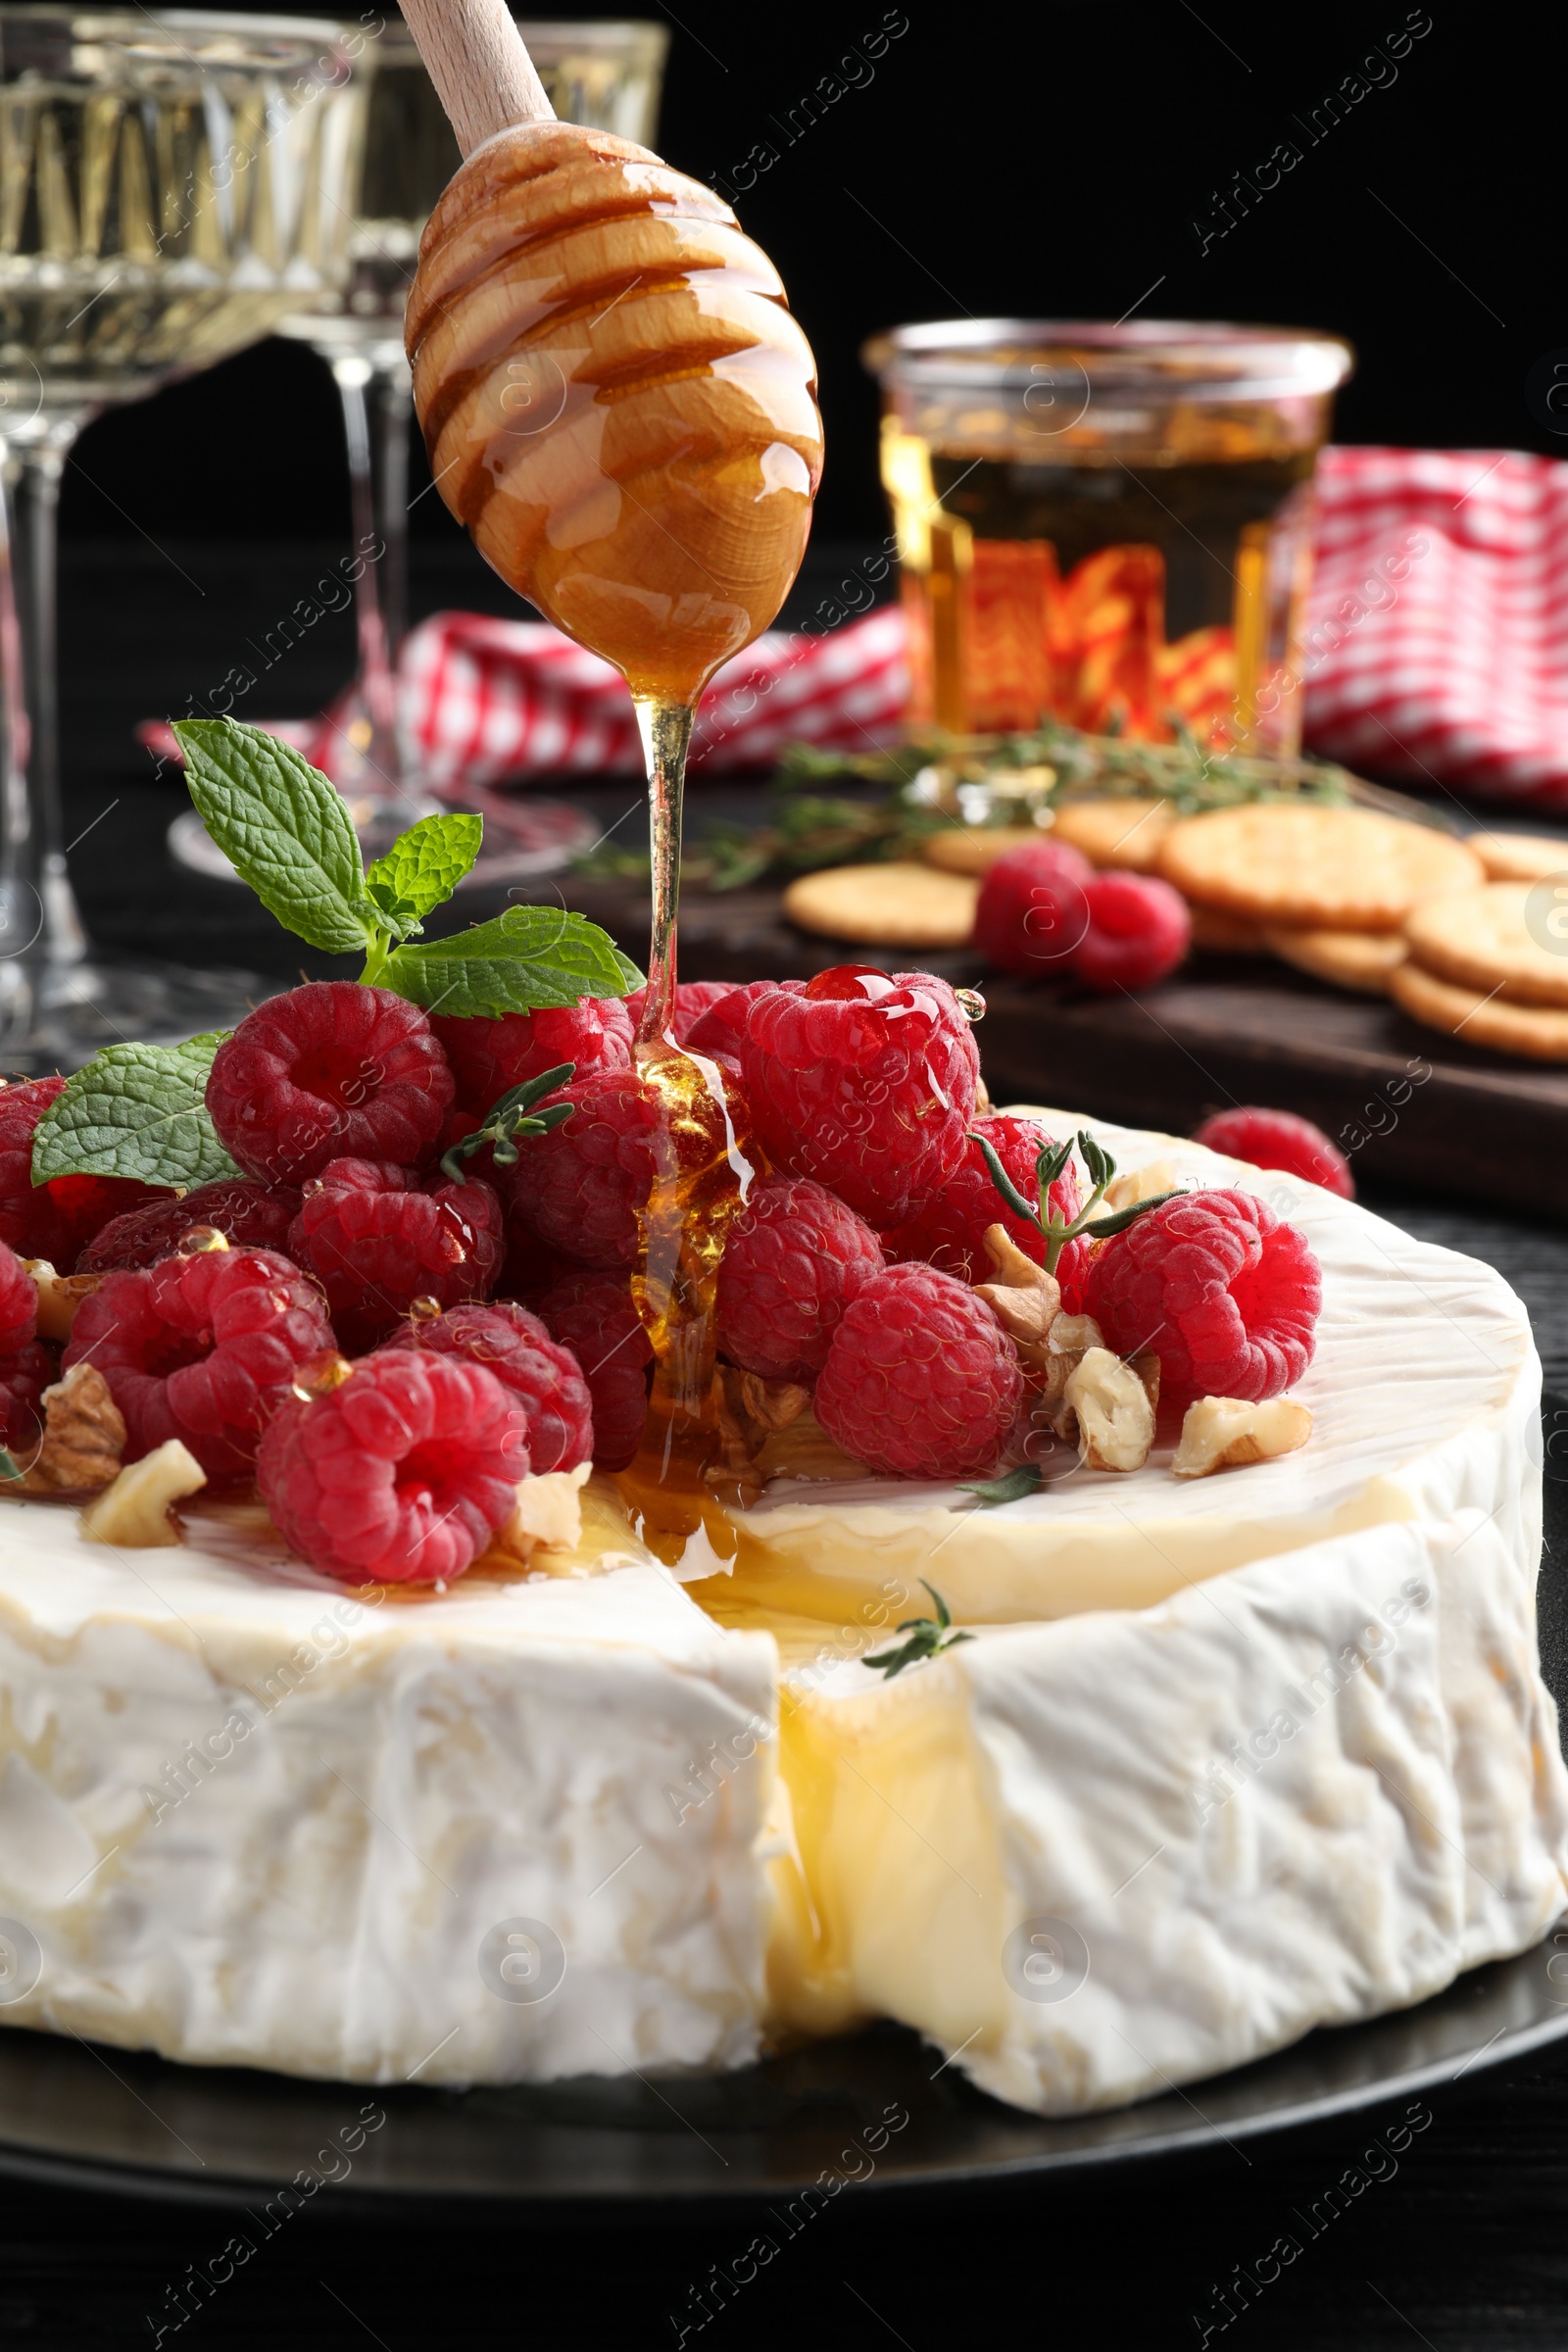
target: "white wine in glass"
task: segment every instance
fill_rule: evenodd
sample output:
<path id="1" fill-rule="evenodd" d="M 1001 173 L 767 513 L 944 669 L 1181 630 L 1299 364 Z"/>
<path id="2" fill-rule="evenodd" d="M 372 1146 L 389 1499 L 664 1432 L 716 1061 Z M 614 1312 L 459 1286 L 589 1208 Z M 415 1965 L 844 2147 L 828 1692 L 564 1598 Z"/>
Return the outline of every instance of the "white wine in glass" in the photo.
<path id="1" fill-rule="evenodd" d="M 56 653 L 56 547 L 60 479 L 75 437 L 105 406 L 143 397 L 262 338 L 295 307 L 346 287 L 364 130 L 364 91 L 340 24 L 315 19 L 32 5 L 0 7 L 0 445 L 10 505 L 10 556 L 0 568 L 0 663 L 6 721 L 0 753 L 0 1063 L 14 1071 L 74 1066 L 119 1037 L 171 1038 L 230 1021 L 244 1011 L 244 979 L 99 956 L 87 946 L 67 872 L 60 795 Z"/>

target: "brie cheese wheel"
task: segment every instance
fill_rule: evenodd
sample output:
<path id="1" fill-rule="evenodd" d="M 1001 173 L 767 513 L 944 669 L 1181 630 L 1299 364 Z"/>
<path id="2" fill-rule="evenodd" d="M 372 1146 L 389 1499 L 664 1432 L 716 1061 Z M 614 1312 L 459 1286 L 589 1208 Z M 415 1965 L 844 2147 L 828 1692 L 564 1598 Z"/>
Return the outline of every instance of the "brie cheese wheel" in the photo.
<path id="1" fill-rule="evenodd" d="M 824 1447 L 777 1441 L 774 1484 L 743 1514 L 734 1575 L 713 1575 L 711 1546 L 671 1575 L 635 1542 L 608 1480 L 585 1490 L 583 1542 L 506 1578 L 474 1572 L 448 1590 L 346 1591 L 292 1561 L 252 1510 L 199 1509 L 180 1548 L 131 1553 L 88 1543 L 74 1510 L 0 1500 L 0 2019 L 198 2060 L 362 2081 L 470 2083 L 747 2065 L 781 2032 L 831 2032 L 878 2015 L 912 2025 L 998 2097 L 1052 2113 L 1120 2102 L 1260 2056 L 1311 2028 L 1417 2000 L 1480 1960 L 1528 1947 L 1563 1907 L 1568 1788 L 1535 1647 L 1533 1593 L 1540 1544 L 1539 1370 L 1523 1307 L 1496 1276 L 1310 1188 L 1168 1140 L 1100 1128 L 1123 1165 L 1253 1190 L 1307 1231 L 1325 1271 L 1317 1358 L 1298 1390 L 1316 1425 L 1301 1453 L 1178 1485 L 1165 1447 L 1132 1476 L 1071 1470 L 1036 1498 L 987 1511 L 956 1490 L 787 1474 L 823 1466 Z M 862 1663 L 903 1616 L 929 1613 L 927 1577 L 970 1638 L 890 1681 Z"/>

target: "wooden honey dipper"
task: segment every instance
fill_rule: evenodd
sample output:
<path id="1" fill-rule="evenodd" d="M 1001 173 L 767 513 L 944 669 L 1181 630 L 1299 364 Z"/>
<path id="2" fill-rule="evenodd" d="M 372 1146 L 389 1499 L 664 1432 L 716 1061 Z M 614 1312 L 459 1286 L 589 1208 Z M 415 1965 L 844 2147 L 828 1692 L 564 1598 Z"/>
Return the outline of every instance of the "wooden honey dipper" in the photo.
<path id="1" fill-rule="evenodd" d="M 636 699 L 653 792 L 655 926 L 645 1036 L 667 1025 L 682 765 L 694 704 L 708 678 L 772 621 L 802 563 L 823 455 L 813 361 L 773 268 L 718 195 L 626 139 L 557 121 L 504 0 L 405 0 L 404 12 L 466 157 L 427 222 L 406 320 L 416 406 L 440 494 L 496 571 L 561 629 L 621 669 Z"/>

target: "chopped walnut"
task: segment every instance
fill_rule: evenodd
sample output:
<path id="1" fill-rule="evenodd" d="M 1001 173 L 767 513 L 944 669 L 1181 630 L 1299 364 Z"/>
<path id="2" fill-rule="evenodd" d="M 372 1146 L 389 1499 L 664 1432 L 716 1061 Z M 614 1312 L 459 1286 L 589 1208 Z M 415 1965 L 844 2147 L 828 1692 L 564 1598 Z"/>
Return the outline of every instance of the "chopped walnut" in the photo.
<path id="1" fill-rule="evenodd" d="M 24 1259 L 21 1262 L 34 1281 L 38 1296 L 36 1331 L 39 1339 L 60 1343 L 69 1340 L 76 1309 L 82 1298 L 98 1289 L 103 1279 L 101 1274 L 60 1276 L 49 1261 Z"/>
<path id="2" fill-rule="evenodd" d="M 109 1485 L 120 1473 L 126 1438 L 125 1426 L 103 1375 L 87 1364 L 78 1364 L 43 1393 L 44 1432 L 36 1456 L 26 1466 L 23 1477 L 0 1484 L 0 1494 L 29 1496 L 97 1491 Z"/>
<path id="3" fill-rule="evenodd" d="M 1060 1313 L 1060 1289 L 1056 1280 L 1020 1250 L 999 1222 L 987 1229 L 983 1241 L 997 1272 L 997 1280 L 976 1286 L 976 1295 L 985 1300 L 1016 1345 L 1027 1367 L 1034 1368 L 1035 1352 L 1044 1348 L 1053 1324 Z"/>
<path id="4" fill-rule="evenodd" d="M 170 1512 L 172 1505 L 205 1488 L 207 1475 L 182 1443 L 173 1438 L 125 1468 L 82 1512 L 81 1532 L 88 1540 L 121 1548 L 145 1548 L 174 1545 L 181 1538 Z"/>
<path id="5" fill-rule="evenodd" d="M 568 1472 L 533 1474 L 518 1483 L 516 1504 L 511 1519 L 493 1536 L 489 1550 L 503 1552 L 526 1563 L 537 1548 L 573 1549 L 582 1540 L 581 1493 L 591 1474 L 591 1464 L 585 1462 Z"/>
<path id="6" fill-rule="evenodd" d="M 770 1381 L 722 1363 L 715 1367 L 712 1392 L 719 1449 L 707 1474 L 707 1482 L 731 1494 L 744 1505 L 760 1493 L 763 1481 L 756 1460 L 771 1437 L 795 1424 L 810 1403 L 810 1392 L 800 1384 Z"/>
<path id="7" fill-rule="evenodd" d="M 1087 1468 L 1127 1472 L 1143 1467 L 1154 1436 L 1154 1406 L 1148 1389 L 1135 1366 L 1102 1346 L 1086 1348 L 1065 1384 L 1064 1400 L 1076 1416 L 1081 1456 Z"/>
<path id="8" fill-rule="evenodd" d="M 1313 1431 L 1311 1411 L 1293 1399 L 1278 1397 L 1260 1403 L 1234 1398 L 1206 1396 L 1188 1406 L 1172 1468 L 1176 1478 L 1191 1479 L 1283 1455 L 1303 1446 Z"/>

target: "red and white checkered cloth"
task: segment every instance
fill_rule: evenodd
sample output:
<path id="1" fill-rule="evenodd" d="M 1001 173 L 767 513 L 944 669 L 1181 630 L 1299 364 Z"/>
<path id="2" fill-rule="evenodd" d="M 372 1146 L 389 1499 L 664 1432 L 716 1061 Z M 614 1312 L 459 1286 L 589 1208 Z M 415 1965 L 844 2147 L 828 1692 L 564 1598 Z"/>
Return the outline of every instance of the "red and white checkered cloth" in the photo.
<path id="1" fill-rule="evenodd" d="M 1526 454 L 1331 447 L 1318 468 L 1319 524 L 1306 661 L 1305 735 L 1312 751 L 1423 787 L 1439 782 L 1507 799 L 1568 804 L 1568 464 Z"/>
<path id="2" fill-rule="evenodd" d="M 1524 454 L 1330 448 L 1320 462 L 1317 558 L 1306 641 L 1304 730 L 1310 748 L 1361 769 L 1545 804 L 1568 805 L 1568 465 Z M 405 642 L 400 664 L 405 719 L 436 792 L 528 777 L 641 770 L 629 696 L 617 672 L 545 624 L 449 612 L 425 620 Z M 767 633 L 718 674 L 700 704 L 692 763 L 710 772 L 771 766 L 782 745 L 796 739 L 842 751 L 868 751 L 897 737 L 907 689 L 903 613 L 892 605 L 818 634 Z M 311 722 L 268 722 L 331 773 L 335 713 Z M 175 750 L 167 729 L 149 725 L 139 732 L 155 750 Z"/>

